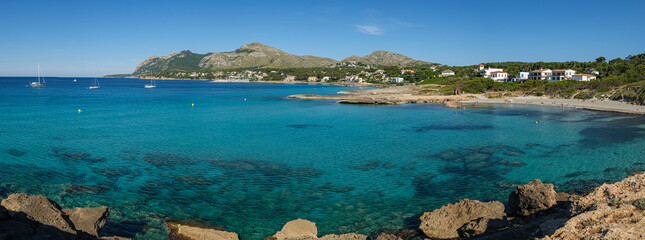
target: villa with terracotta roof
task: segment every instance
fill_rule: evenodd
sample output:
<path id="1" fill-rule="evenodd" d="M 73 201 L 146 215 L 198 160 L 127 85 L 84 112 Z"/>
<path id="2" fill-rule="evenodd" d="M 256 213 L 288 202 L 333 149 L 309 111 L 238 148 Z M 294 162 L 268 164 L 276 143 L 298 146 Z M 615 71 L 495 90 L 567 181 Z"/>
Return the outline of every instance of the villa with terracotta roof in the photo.
<path id="1" fill-rule="evenodd" d="M 495 71 L 490 73 L 489 78 L 495 81 L 496 82 L 504 82 L 508 77 L 508 73 L 501 71 Z"/>
<path id="2" fill-rule="evenodd" d="M 503 69 L 499 68 L 485 68 L 484 64 L 479 64 L 478 68 L 473 70 L 476 72 L 478 72 L 479 75 L 485 78 L 489 78 L 492 72 L 503 72 Z"/>
<path id="3" fill-rule="evenodd" d="M 444 72 L 443 70 L 439 76 L 441 77 L 445 77 L 455 75 L 455 72 L 451 70 L 444 70 Z"/>

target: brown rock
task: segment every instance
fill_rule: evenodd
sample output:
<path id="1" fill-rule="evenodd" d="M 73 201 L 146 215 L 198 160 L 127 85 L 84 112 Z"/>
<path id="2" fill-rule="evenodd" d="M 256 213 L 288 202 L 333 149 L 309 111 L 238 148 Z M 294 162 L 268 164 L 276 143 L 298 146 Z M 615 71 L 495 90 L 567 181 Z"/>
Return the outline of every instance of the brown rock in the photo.
<path id="1" fill-rule="evenodd" d="M 365 235 L 358 234 L 354 233 L 349 233 L 345 234 L 339 235 L 333 234 L 325 235 L 322 237 L 318 239 L 320 240 L 367 240 L 367 236 Z"/>
<path id="2" fill-rule="evenodd" d="M 173 221 L 165 222 L 170 231 L 169 235 L 169 239 L 188 240 L 239 240 L 238 235 L 235 233 L 218 230 L 210 228 L 194 226 L 186 225 L 182 223 Z"/>
<path id="3" fill-rule="evenodd" d="M 32 220 L 41 224 L 54 227 L 66 233 L 77 234 L 72 225 L 68 220 L 66 215 L 62 211 L 60 207 L 54 202 L 41 195 L 34 195 L 30 196 L 24 193 L 15 193 L 17 194 L 12 194 L 6 199 L 2 200 L 1 205 L 11 212 L 24 213 L 28 219 Z"/>
<path id="4" fill-rule="evenodd" d="M 303 219 L 293 220 L 288 222 L 283 226 L 282 230 L 276 233 L 273 237 L 277 240 L 296 240 L 313 239 L 317 239 L 317 229 L 314 223 L 310 221 Z"/>
<path id="5" fill-rule="evenodd" d="M 61 210 L 69 216 L 69 220 L 73 223 L 74 227 L 77 231 L 81 231 L 89 234 L 93 236 L 98 237 L 100 231 L 108 220 L 110 209 L 106 207 L 99 207 L 95 208 L 86 208 L 64 209 Z"/>
<path id="6" fill-rule="evenodd" d="M 403 239 L 397 236 L 392 234 L 382 233 L 375 239 L 378 240 L 403 240 Z"/>
<path id="7" fill-rule="evenodd" d="M 518 186 L 516 191 L 512 192 L 509 196 L 508 204 L 510 209 L 513 214 L 521 216 L 527 216 L 542 210 L 548 209 L 556 204 L 556 193 L 553 188 L 553 184 L 543 184 L 538 178 L 522 186 Z"/>
<path id="8" fill-rule="evenodd" d="M 465 224 L 473 220 L 480 218 L 497 218 L 505 216 L 504 209 L 504 205 L 500 202 L 495 201 L 487 202 L 483 202 L 465 199 L 457 203 L 448 205 L 430 212 L 424 213 L 421 217 L 420 229 L 430 238 L 438 238 L 442 239 L 451 238 L 458 238 L 459 234 L 457 230 Z"/>
<path id="9" fill-rule="evenodd" d="M 639 209 L 631 203 L 635 200 L 645 197 L 645 173 L 640 173 L 613 184 L 605 184 L 595 189 L 594 191 L 574 202 L 571 208 L 572 214 L 578 214 L 571 218 L 561 227 L 555 230 L 553 234 L 544 238 L 548 240 L 553 239 L 645 239 L 645 211 Z"/>
<path id="10" fill-rule="evenodd" d="M 471 237 L 482 234 L 486 232 L 496 231 L 502 228 L 507 227 L 511 224 L 506 220 L 505 215 L 499 215 L 497 216 L 492 216 L 480 218 L 471 221 L 465 224 L 458 229 L 459 236 L 464 238 Z"/>

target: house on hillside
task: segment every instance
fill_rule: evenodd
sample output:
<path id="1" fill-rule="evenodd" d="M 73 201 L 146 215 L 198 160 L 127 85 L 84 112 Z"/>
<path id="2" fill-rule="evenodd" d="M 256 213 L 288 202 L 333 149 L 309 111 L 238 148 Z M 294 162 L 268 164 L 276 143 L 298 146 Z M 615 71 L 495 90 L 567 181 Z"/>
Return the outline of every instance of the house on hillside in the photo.
<path id="1" fill-rule="evenodd" d="M 396 83 L 403 83 L 404 79 L 405 78 L 399 77 L 390 77 L 387 81 L 387 82 Z"/>
<path id="2" fill-rule="evenodd" d="M 594 69 L 590 69 L 589 71 L 588 69 L 588 73 L 595 75 L 599 75 L 600 74 L 599 71 L 598 71 Z"/>
<path id="3" fill-rule="evenodd" d="M 445 77 L 455 75 L 455 72 L 451 70 L 444 70 L 444 72 L 443 70 L 439 76 L 441 77 Z"/>
<path id="4" fill-rule="evenodd" d="M 548 69 L 542 69 L 538 70 L 535 70 L 530 72 L 529 75 L 529 80 L 548 80 L 548 77 L 552 75 L 552 70 Z"/>
<path id="5" fill-rule="evenodd" d="M 285 81 L 295 81 L 296 77 L 291 75 L 287 75 L 284 80 Z"/>
<path id="6" fill-rule="evenodd" d="M 481 76 L 485 78 L 489 78 L 492 72 L 504 72 L 503 69 L 499 68 L 485 68 L 485 65 L 483 64 L 479 64 L 477 69 L 474 69 L 474 71 L 478 73 Z"/>
<path id="7" fill-rule="evenodd" d="M 588 81 L 597 79 L 598 78 L 594 75 L 588 74 L 574 74 L 572 77 L 573 80 L 580 81 Z"/>
<path id="8" fill-rule="evenodd" d="M 323 78 L 322 76 L 321 82 L 326 82 L 330 80 L 330 77 L 328 76 L 324 76 Z"/>
<path id="9" fill-rule="evenodd" d="M 402 69 L 401 71 L 400 69 L 400 74 L 402 75 L 408 73 L 415 73 L 415 71 L 410 69 Z"/>
<path id="10" fill-rule="evenodd" d="M 307 78 L 308 82 L 314 82 L 318 81 L 318 77 L 316 76 L 310 76 Z"/>
<path id="11" fill-rule="evenodd" d="M 551 77 L 550 75 L 548 79 L 550 81 L 556 81 L 567 80 L 572 79 L 572 76 L 577 73 L 576 72 L 575 70 L 567 69 L 562 69 L 560 70 L 554 70 L 553 69 Z"/>
<path id="12" fill-rule="evenodd" d="M 504 80 L 508 78 L 508 73 L 501 71 L 490 72 L 489 78 L 496 82 L 504 82 Z"/>

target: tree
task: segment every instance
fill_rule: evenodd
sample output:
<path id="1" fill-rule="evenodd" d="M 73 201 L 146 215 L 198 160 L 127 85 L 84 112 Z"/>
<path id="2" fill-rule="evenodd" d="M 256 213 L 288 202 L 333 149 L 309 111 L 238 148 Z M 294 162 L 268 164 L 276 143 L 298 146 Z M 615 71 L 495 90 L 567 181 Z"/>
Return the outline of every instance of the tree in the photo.
<path id="1" fill-rule="evenodd" d="M 597 63 L 605 63 L 606 59 L 607 58 L 600 56 L 602 57 L 598 57 L 596 60 Z"/>

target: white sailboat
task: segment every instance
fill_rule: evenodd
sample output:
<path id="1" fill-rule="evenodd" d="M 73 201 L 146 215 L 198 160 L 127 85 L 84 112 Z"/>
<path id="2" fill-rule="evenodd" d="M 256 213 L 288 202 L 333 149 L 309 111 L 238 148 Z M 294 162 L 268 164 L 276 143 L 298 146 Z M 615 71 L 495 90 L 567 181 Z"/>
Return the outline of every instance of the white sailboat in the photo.
<path id="1" fill-rule="evenodd" d="M 144 88 L 156 88 L 156 85 L 154 79 L 150 79 L 150 83 L 145 85 L 144 84 Z"/>
<path id="2" fill-rule="evenodd" d="M 77 82 L 77 79 L 74 79 L 73 82 Z"/>
<path id="3" fill-rule="evenodd" d="M 46 85 L 44 77 L 41 76 L 41 73 L 39 63 L 38 65 L 38 81 L 36 82 L 32 82 L 30 83 L 30 87 L 45 87 Z M 41 80 L 42 77 L 42 82 Z"/>
<path id="4" fill-rule="evenodd" d="M 99 82 L 97 78 L 95 78 L 94 84 L 89 87 L 89 89 L 96 89 L 100 88 L 100 86 Z"/>

